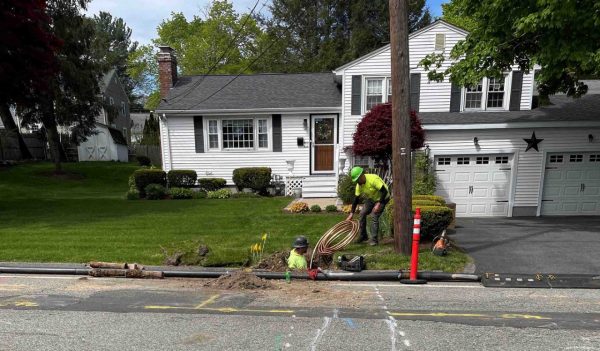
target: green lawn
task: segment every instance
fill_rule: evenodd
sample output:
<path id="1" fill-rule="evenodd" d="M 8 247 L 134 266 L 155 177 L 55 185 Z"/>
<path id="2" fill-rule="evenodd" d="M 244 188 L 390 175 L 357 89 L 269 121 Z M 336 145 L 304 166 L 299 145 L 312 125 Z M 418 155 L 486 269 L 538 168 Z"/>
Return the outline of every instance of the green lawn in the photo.
<path id="1" fill-rule="evenodd" d="M 258 240 L 263 232 L 269 233 L 266 253 L 288 248 L 296 235 L 305 234 L 313 245 L 327 229 L 345 217 L 343 215 L 319 214 L 292 215 L 281 212 L 290 198 L 257 198 L 213 200 L 124 201 L 128 176 L 138 167 L 133 164 L 99 163 L 66 164 L 63 168 L 75 176 L 57 178 L 50 175 L 53 165 L 46 163 L 25 164 L 0 171 L 0 261 L 77 262 L 87 262 L 93 260 L 136 262 L 146 264 L 161 264 L 164 258 L 160 247 L 191 240 L 205 243 L 211 249 L 204 265 L 239 265 L 248 258 L 250 245 Z M 370 258 L 371 268 L 407 268 L 408 258 L 392 254 L 388 247 L 379 247 L 377 255 Z M 422 269 L 460 270 L 469 257 L 458 255 L 451 259 L 423 260 Z M 348 252 L 377 252 L 372 248 L 367 248 L 363 245 L 354 245 Z"/>

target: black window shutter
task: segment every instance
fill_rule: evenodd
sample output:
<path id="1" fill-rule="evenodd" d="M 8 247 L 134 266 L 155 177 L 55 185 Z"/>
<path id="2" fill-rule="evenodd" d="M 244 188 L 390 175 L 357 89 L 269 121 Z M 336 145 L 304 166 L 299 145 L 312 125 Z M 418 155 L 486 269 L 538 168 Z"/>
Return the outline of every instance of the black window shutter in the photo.
<path id="1" fill-rule="evenodd" d="M 452 83 L 451 91 L 450 104 L 450 112 L 460 112 L 461 100 L 462 93 L 461 88 L 459 85 Z"/>
<path id="2" fill-rule="evenodd" d="M 413 73 L 411 74 L 410 75 L 410 106 L 411 110 L 418 112 L 419 110 L 420 86 L 421 78 L 421 73 Z"/>
<path id="3" fill-rule="evenodd" d="M 203 117 L 201 116 L 194 116 L 194 127 L 195 145 L 196 153 L 204 153 L 204 145 L 203 124 Z"/>
<path id="4" fill-rule="evenodd" d="M 351 105 L 351 115 L 361 115 L 361 106 L 362 76 L 358 75 L 352 75 L 352 82 Z"/>
<path id="5" fill-rule="evenodd" d="M 513 71 L 512 78 L 510 100 L 509 110 L 516 111 L 520 110 L 521 97 L 522 93 L 523 71 Z"/>
<path id="6" fill-rule="evenodd" d="M 273 141 L 273 152 L 282 152 L 282 132 L 281 115 L 279 114 L 274 114 L 272 115 Z"/>

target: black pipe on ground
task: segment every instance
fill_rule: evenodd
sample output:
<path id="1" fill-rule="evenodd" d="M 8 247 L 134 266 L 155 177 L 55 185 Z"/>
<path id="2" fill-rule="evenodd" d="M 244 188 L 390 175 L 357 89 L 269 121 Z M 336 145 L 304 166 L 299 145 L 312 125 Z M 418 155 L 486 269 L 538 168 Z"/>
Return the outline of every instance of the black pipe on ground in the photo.
<path id="1" fill-rule="evenodd" d="M 328 281 L 398 281 L 401 279 L 409 279 L 409 271 L 368 271 L 356 272 L 324 271 L 318 274 L 317 280 Z M 28 267 L 0 267 L 0 274 L 45 274 L 68 275 L 90 275 L 90 269 L 84 268 L 50 268 Z M 417 274 L 419 279 L 424 279 L 428 281 L 450 281 L 477 282 L 481 281 L 481 276 L 473 274 L 455 274 L 451 273 L 422 271 Z M 190 278 L 216 278 L 237 270 L 230 270 L 224 269 L 217 271 L 181 271 L 177 270 L 169 271 L 163 271 L 165 278 L 169 277 Z M 252 273 L 261 278 L 270 279 L 285 279 L 285 272 L 253 271 Z M 307 273 L 292 272 L 291 279 L 301 279 L 306 280 L 311 279 Z"/>

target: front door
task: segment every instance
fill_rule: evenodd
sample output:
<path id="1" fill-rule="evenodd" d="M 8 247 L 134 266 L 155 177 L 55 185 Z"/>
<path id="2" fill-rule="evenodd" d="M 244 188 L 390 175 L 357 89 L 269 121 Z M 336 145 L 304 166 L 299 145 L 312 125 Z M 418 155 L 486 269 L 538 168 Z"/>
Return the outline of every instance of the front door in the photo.
<path id="1" fill-rule="evenodd" d="M 335 150 L 337 130 L 336 115 L 320 115 L 318 116 L 312 116 L 311 129 L 311 137 L 312 141 L 311 145 L 312 165 L 312 173 L 334 173 L 334 168 Z"/>

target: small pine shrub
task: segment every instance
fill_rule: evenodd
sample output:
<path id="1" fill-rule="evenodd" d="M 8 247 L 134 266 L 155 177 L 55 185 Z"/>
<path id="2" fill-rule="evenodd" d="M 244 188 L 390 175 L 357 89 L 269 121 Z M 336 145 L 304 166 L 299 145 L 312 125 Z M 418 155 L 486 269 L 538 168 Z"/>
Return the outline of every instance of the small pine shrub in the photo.
<path id="1" fill-rule="evenodd" d="M 337 192 L 338 196 L 343 202 L 345 204 L 350 204 L 354 201 L 355 195 L 356 184 L 352 182 L 351 176 L 347 175 L 342 175 L 339 180 Z"/>
<path id="2" fill-rule="evenodd" d="M 221 190 L 211 191 L 207 192 L 207 198 L 210 199 L 225 199 L 231 197 L 231 191 L 228 189 L 219 189 Z"/>
<path id="3" fill-rule="evenodd" d="M 159 184 L 149 184 L 145 189 L 146 197 L 147 199 L 152 200 L 158 200 L 162 199 L 166 196 L 167 192 L 165 187 Z"/>
<path id="4" fill-rule="evenodd" d="M 322 211 L 321 207 L 317 204 L 314 205 L 310 207 L 310 211 L 314 213 L 318 213 Z"/>
<path id="5" fill-rule="evenodd" d="M 325 207 L 325 211 L 330 213 L 337 212 L 338 210 L 336 205 L 328 205 Z"/>
<path id="6" fill-rule="evenodd" d="M 171 198 L 176 200 L 183 199 L 191 199 L 194 197 L 194 193 L 192 189 L 173 187 L 175 188 L 170 188 L 168 192 Z"/>

